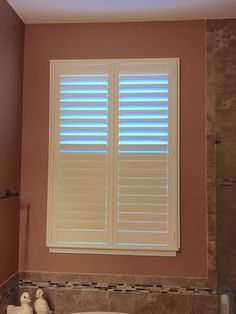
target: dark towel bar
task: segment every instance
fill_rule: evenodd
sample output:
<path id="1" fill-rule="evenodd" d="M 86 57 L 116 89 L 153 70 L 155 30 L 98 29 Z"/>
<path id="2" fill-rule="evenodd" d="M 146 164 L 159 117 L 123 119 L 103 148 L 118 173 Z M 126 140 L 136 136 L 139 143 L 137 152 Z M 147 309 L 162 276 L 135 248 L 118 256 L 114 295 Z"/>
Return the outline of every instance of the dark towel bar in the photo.
<path id="1" fill-rule="evenodd" d="M 10 197 L 15 197 L 19 196 L 19 193 L 18 192 L 14 192 L 7 190 L 6 191 L 4 195 L 0 197 L 0 200 L 7 199 L 12 198 Z"/>

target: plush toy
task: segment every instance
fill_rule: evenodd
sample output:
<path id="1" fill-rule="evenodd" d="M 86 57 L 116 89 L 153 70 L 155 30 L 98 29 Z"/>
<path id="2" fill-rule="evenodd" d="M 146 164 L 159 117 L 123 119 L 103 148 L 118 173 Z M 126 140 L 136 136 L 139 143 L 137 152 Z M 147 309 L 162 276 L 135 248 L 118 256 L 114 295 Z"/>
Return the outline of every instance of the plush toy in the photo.
<path id="1" fill-rule="evenodd" d="M 34 308 L 36 313 L 39 314 L 49 314 L 53 313 L 49 307 L 47 302 L 43 297 L 43 293 L 42 289 L 38 289 L 36 292 L 36 296 L 35 294 L 36 299 L 34 303 Z"/>
<path id="2" fill-rule="evenodd" d="M 25 292 L 21 295 L 20 300 L 21 306 L 18 306 L 8 305 L 7 310 L 7 314 L 33 314 L 33 309 L 29 304 L 31 301 L 29 294 L 30 293 Z"/>

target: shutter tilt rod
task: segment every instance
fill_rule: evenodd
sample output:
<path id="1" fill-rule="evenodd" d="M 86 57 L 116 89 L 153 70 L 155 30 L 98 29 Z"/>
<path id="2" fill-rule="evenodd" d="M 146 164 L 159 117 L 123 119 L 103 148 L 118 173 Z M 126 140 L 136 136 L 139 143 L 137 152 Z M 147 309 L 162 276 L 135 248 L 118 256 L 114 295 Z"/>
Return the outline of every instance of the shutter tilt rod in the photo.
<path id="1" fill-rule="evenodd" d="M 4 195 L 0 197 L 0 200 L 7 199 L 12 198 L 10 197 L 15 197 L 19 196 L 19 193 L 18 192 L 14 192 L 7 190 L 6 191 Z"/>

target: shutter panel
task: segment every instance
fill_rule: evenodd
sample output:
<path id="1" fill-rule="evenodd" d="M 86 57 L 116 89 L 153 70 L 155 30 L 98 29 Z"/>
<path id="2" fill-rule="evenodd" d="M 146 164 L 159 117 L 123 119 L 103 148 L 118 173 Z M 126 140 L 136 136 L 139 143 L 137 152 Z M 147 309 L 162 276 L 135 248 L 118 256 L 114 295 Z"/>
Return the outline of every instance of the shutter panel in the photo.
<path id="1" fill-rule="evenodd" d="M 117 160 L 118 167 L 117 174 L 117 191 L 118 195 L 117 222 L 117 242 L 124 245 L 168 246 L 170 241 L 170 235 L 173 241 L 173 228 L 170 221 L 170 215 L 169 198 L 170 188 L 168 180 L 169 146 L 169 133 L 171 132 L 169 122 L 169 102 L 170 82 L 169 78 L 170 74 L 168 64 L 121 64 L 118 71 L 119 75 L 119 117 L 118 121 L 119 127 L 118 135 Z"/>
<path id="2" fill-rule="evenodd" d="M 85 65 L 79 67 L 76 71 L 76 65 L 71 70 L 67 69 L 59 68 L 57 73 L 58 83 L 58 94 L 56 115 L 55 119 L 56 123 L 57 136 L 55 137 L 56 143 L 55 160 L 54 203 L 55 209 L 54 214 L 56 219 L 55 236 L 56 243 L 92 244 L 110 241 L 111 230 L 110 229 L 108 208 L 109 204 L 108 177 L 109 168 L 108 125 L 108 71 L 107 66 Z"/>

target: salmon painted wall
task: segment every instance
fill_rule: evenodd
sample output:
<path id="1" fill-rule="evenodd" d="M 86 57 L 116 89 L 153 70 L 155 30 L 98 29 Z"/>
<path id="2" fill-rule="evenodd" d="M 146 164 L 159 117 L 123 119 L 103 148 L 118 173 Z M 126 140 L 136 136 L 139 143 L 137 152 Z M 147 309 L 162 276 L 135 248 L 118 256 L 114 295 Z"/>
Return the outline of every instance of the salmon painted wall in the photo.
<path id="1" fill-rule="evenodd" d="M 48 271 L 150 275 L 207 277 L 206 195 L 205 130 L 205 21 L 185 21 L 177 22 L 74 24 L 26 25 L 23 106 L 23 133 L 21 194 L 23 207 L 21 212 L 20 233 L 20 270 L 31 271 Z M 46 217 L 47 195 L 48 151 L 49 98 L 49 59 L 129 58 L 177 57 L 181 57 L 181 252 L 175 257 L 116 256 L 112 255 L 66 254 L 55 254 L 49 253 L 46 247 Z"/>
<path id="2" fill-rule="evenodd" d="M 0 196 L 4 195 L 6 188 L 15 191 L 20 191 L 21 137 L 22 94 L 23 62 L 24 34 L 24 25 L 12 9 L 5 0 L 0 0 L 0 71 L 1 75 L 0 84 Z M 18 257 L 19 235 L 19 215 L 20 207 L 18 198 L 14 198 L 7 200 L 0 200 L 0 285 L 13 274 L 18 271 Z"/>

